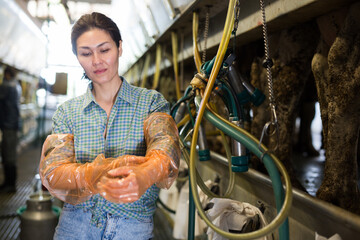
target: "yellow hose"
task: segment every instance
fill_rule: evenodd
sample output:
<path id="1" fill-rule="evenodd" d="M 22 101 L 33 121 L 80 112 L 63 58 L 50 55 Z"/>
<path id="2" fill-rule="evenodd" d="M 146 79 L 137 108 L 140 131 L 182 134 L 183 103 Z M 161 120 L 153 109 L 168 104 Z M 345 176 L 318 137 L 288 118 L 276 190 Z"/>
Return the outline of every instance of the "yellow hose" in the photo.
<path id="1" fill-rule="evenodd" d="M 157 89 L 159 83 L 160 75 L 160 71 L 161 57 L 161 46 L 162 45 L 158 44 L 156 46 L 156 62 L 154 78 L 152 89 Z"/>
<path id="2" fill-rule="evenodd" d="M 232 172 L 231 167 L 231 151 L 229 145 L 226 140 L 224 133 L 220 131 L 220 132 L 226 153 L 228 161 L 228 164 L 230 177 L 228 186 L 223 196 L 215 194 L 216 193 L 211 192 L 208 188 L 204 183 L 203 179 L 202 179 L 200 174 L 196 171 L 197 184 L 198 184 L 200 188 L 208 197 L 213 198 L 226 198 L 230 196 L 233 190 L 235 182 L 235 174 Z M 188 166 L 190 166 L 190 157 L 187 150 L 184 145 L 182 141 L 180 141 L 180 146 L 182 151 L 182 155 Z M 185 120 L 185 118 L 182 119 Z"/>
<path id="3" fill-rule="evenodd" d="M 173 61 L 174 74 L 176 86 L 176 92 L 177 100 L 179 100 L 182 96 L 181 92 L 180 91 L 180 83 L 178 75 L 178 38 L 177 33 L 173 31 L 174 32 L 171 32 L 172 45 Z"/>
<path id="4" fill-rule="evenodd" d="M 206 136 L 217 136 L 221 135 L 221 131 L 217 129 L 216 130 L 206 131 Z"/>
<path id="5" fill-rule="evenodd" d="M 201 63 L 202 65 L 200 55 L 198 48 L 198 44 L 197 40 L 198 36 L 198 14 L 195 10 L 193 13 L 193 22 L 192 26 L 193 34 L 193 45 L 194 59 L 197 70 L 200 74 Z"/>
<path id="6" fill-rule="evenodd" d="M 134 65 L 134 69 L 133 78 L 134 80 L 132 84 L 136 86 L 138 86 L 140 81 L 139 76 L 139 63 L 138 63 Z"/>
<path id="7" fill-rule="evenodd" d="M 177 124 L 177 126 L 178 128 L 182 126 L 190 120 L 190 115 L 188 114 L 186 114 L 183 119 L 180 120 Z"/>
<path id="8" fill-rule="evenodd" d="M 276 164 L 285 179 L 287 189 L 284 203 L 280 212 L 274 220 L 270 224 L 263 228 L 254 232 L 239 234 L 235 234 L 223 231 L 214 225 L 208 218 L 202 208 L 197 190 L 196 179 L 196 164 L 195 159 L 198 136 L 201 121 L 216 78 L 221 66 L 229 41 L 234 22 L 234 12 L 236 0 L 230 0 L 223 34 L 215 60 L 213 68 L 210 75 L 208 83 L 205 90 L 204 95 L 200 104 L 197 117 L 196 118 L 190 152 L 190 163 L 189 167 L 190 171 L 191 187 L 195 204 L 200 215 L 207 225 L 215 231 L 225 237 L 231 239 L 253 239 L 268 235 L 270 233 L 280 226 L 286 218 L 286 214 L 290 207 L 291 199 L 291 185 L 285 169 L 281 163 L 277 158 L 273 158 Z"/>
<path id="9" fill-rule="evenodd" d="M 131 83 L 132 83 L 133 73 L 132 67 L 131 69 L 130 67 L 125 75 L 125 78 Z"/>
<path id="10" fill-rule="evenodd" d="M 203 179 L 202 179 L 200 174 L 198 172 L 196 168 L 195 171 L 195 172 L 198 185 L 205 195 L 206 194 L 208 197 L 213 198 L 222 198 L 222 196 L 218 196 L 218 195 L 214 193 L 210 190 L 208 188 L 205 184 Z M 188 166 L 190 166 L 190 157 L 188 152 L 184 145 L 184 144 L 181 139 L 180 142 L 180 147 L 182 151 L 182 155 L 184 158 L 184 159 Z M 192 179 L 191 181 L 193 181 Z"/>
<path id="11" fill-rule="evenodd" d="M 140 86 L 144 88 L 145 88 L 146 84 L 147 76 L 150 63 L 151 56 L 152 55 L 148 54 L 146 56 L 144 65 L 142 73 L 142 81 Z"/>
<path id="12" fill-rule="evenodd" d="M 236 173 L 232 172 L 231 161 L 231 151 L 226 139 L 225 135 L 222 131 L 220 132 L 222 139 L 222 140 L 225 150 L 228 162 L 228 167 L 230 179 L 229 177 L 229 183 L 227 189 L 224 194 L 225 199 L 226 198 L 230 196 L 234 188 L 235 180 L 235 174 Z"/>

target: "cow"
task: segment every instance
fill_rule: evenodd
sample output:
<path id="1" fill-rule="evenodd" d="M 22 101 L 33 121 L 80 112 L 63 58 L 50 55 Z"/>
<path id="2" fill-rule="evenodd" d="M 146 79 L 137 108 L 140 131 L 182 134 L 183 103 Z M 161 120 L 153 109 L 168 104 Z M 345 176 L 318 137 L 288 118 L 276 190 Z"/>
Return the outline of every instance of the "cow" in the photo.
<path id="1" fill-rule="evenodd" d="M 321 41 L 317 50 L 312 60 L 312 70 L 314 75 L 318 93 L 323 127 L 323 134 L 326 160 L 325 164 L 324 177 L 321 185 L 316 194 L 318 198 L 327 201 L 356 213 L 360 215 L 360 195 L 357 183 L 358 178 L 357 153 L 358 149 L 360 118 L 360 16 L 360 3 L 356 3 L 351 6 L 341 9 L 318 18 L 317 21 L 321 35 Z"/>
<path id="2" fill-rule="evenodd" d="M 357 155 L 359 138 L 360 112 L 360 3 L 355 3 L 350 6 L 345 7 L 318 17 L 309 21 L 273 34 L 269 38 L 270 51 L 273 62 L 272 73 L 273 85 L 279 129 L 278 140 L 276 135 L 271 136 L 268 143 L 269 149 L 275 149 L 275 153 L 283 163 L 288 171 L 295 188 L 305 190 L 298 180 L 292 162 L 292 152 L 294 125 L 298 110 L 300 100 L 307 81 L 313 76 L 315 80 L 323 128 L 323 141 L 326 159 L 324 173 L 324 178 L 316 194 L 318 198 L 326 201 L 360 215 L 360 196 L 358 184 Z M 253 109 L 253 117 L 251 132 L 254 136 L 260 138 L 264 124 L 269 120 L 270 113 L 268 108 L 269 102 L 265 102 L 262 106 Z M 262 66 L 262 59 L 257 58 L 252 64 L 250 77 L 253 84 L 267 94 L 266 72 Z M 253 165 L 258 167 L 257 161 L 253 159 Z"/>

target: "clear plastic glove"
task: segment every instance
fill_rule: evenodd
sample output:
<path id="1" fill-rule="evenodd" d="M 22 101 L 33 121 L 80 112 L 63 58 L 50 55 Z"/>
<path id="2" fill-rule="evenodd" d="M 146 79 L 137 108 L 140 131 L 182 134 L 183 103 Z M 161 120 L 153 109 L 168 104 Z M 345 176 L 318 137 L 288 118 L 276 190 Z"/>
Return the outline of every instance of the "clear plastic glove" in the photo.
<path id="1" fill-rule="evenodd" d="M 160 150 L 154 150 L 144 157 L 136 157 L 141 161 L 145 160 L 143 163 L 135 166 L 123 166 L 109 171 L 107 176 L 103 176 L 98 184 L 98 188 L 102 196 L 109 201 L 117 203 L 124 203 L 133 202 L 139 199 L 146 191 L 149 187 L 165 178 L 169 177 L 169 165 L 171 161 L 170 157 L 169 157 Z"/>
<path id="2" fill-rule="evenodd" d="M 125 155 L 118 158 L 106 158 L 101 153 L 92 163 L 77 163 L 75 157 L 73 139 L 73 135 L 69 134 L 54 134 L 48 136 L 43 146 L 39 170 L 41 179 L 43 184 L 51 194 L 63 201 L 74 205 L 86 201 L 93 195 L 98 193 L 97 184 L 102 176 L 106 175 L 109 170 L 122 166 L 137 165 L 144 162 L 144 158 L 140 158 L 130 155 Z"/>
<path id="3" fill-rule="evenodd" d="M 154 184 L 162 188 L 169 188 L 178 175 L 178 170 L 180 158 L 180 152 L 178 131 L 175 123 L 171 116 L 165 113 L 153 113 L 144 121 L 144 133 L 147 146 L 147 152 L 145 157 L 139 157 L 138 162 L 145 161 L 135 166 L 125 166 L 109 171 L 107 176 L 102 177 L 98 187 L 100 194 L 107 200 L 118 203 L 124 203 L 133 202 L 137 200 L 145 193 L 148 188 Z"/>

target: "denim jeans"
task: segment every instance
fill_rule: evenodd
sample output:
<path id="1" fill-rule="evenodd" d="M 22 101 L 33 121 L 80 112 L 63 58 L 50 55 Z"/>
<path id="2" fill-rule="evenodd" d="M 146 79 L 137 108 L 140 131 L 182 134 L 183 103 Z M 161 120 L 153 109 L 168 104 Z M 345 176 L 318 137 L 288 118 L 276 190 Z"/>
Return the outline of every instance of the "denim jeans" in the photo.
<path id="1" fill-rule="evenodd" d="M 147 240 L 152 238 L 153 226 L 153 222 L 152 218 L 147 221 L 141 221 L 134 219 L 115 216 L 108 214 L 106 224 L 103 228 L 99 228 L 90 224 L 91 217 L 92 215 L 90 211 L 85 211 L 81 208 L 77 208 L 69 204 L 64 204 L 64 206 L 60 216 L 59 222 L 54 235 L 54 240 L 130 240 Z"/>

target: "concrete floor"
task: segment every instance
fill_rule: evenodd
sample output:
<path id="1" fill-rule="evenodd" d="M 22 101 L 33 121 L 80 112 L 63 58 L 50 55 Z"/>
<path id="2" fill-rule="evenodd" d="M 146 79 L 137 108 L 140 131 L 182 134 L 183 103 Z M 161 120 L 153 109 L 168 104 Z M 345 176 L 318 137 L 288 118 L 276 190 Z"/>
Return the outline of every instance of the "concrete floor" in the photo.
<path id="1" fill-rule="evenodd" d="M 316 157 L 306 157 L 298 155 L 295 155 L 293 159 L 294 168 L 296 169 L 297 176 L 300 182 L 305 188 L 310 195 L 315 196 L 316 192 L 320 186 L 323 178 L 325 159 L 324 154 L 324 150 L 320 151 L 320 156 Z"/>
<path id="2" fill-rule="evenodd" d="M 20 229 L 20 219 L 16 212 L 20 207 L 26 205 L 26 201 L 30 195 L 34 192 L 33 188 L 35 183 L 34 178 L 38 168 L 38 164 L 40 157 L 40 147 L 31 147 L 22 150 L 18 157 L 17 162 L 18 168 L 17 191 L 16 193 L 0 193 L 0 240 L 12 240 L 19 239 Z M 0 181 L 3 182 L 3 170 L 0 166 Z"/>
<path id="3" fill-rule="evenodd" d="M 297 176 L 301 184 L 303 185 L 310 195 L 315 196 L 316 192 L 320 186 L 323 178 L 325 162 L 325 151 L 322 149 L 320 149 L 321 145 L 321 130 L 316 132 L 313 131 L 313 136 L 312 134 L 314 148 L 319 152 L 319 156 L 306 156 L 306 154 L 299 153 L 294 151 L 293 156 L 293 165 L 296 171 Z"/>

